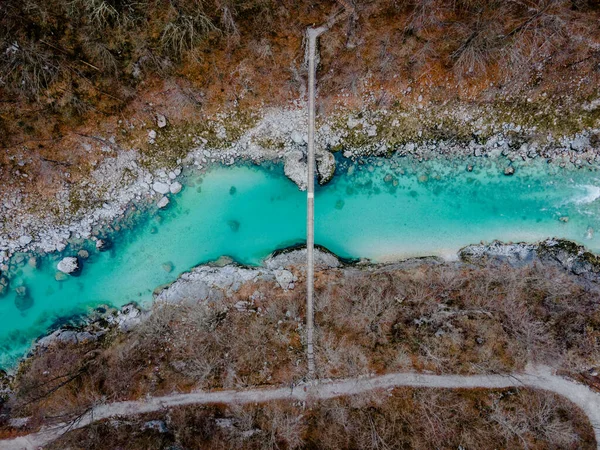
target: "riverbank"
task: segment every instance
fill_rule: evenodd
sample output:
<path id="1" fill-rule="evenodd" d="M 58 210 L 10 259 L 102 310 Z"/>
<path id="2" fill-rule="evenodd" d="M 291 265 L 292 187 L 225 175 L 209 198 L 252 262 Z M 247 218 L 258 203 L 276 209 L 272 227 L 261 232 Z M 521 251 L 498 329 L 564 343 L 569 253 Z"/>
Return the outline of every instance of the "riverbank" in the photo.
<path id="1" fill-rule="evenodd" d="M 393 264 L 343 263 L 332 254 L 319 250 L 316 259 L 317 325 L 317 366 L 320 379 L 363 376 L 401 371 L 466 374 L 497 374 L 524 370 L 527 363 L 550 364 L 556 372 L 598 383 L 598 308 L 600 293 L 597 283 L 599 264 L 581 265 L 594 257 L 569 242 L 546 241 L 539 244 L 500 244 L 471 246 L 461 251 L 461 261 L 447 262 L 434 258 L 409 260 Z M 224 259 L 183 274 L 175 283 L 156 292 L 156 300 L 148 312 L 129 306 L 120 312 L 98 313 L 85 327 L 60 330 L 40 341 L 30 357 L 22 363 L 11 383 L 7 406 L 15 417 L 30 417 L 26 427 L 47 423 L 46 417 L 82 412 L 99 396 L 115 401 L 201 389 L 238 389 L 261 385 L 287 385 L 301 381 L 306 373 L 303 355 L 304 250 L 294 250 L 269 257 L 261 267 L 244 267 Z"/>
<path id="2" fill-rule="evenodd" d="M 249 116 L 241 113 L 221 114 L 196 125 L 181 119 L 176 123 L 162 122 L 143 125 L 146 135 L 133 141 L 108 135 L 75 136 L 67 145 L 88 147 L 91 153 L 100 152 L 101 158 L 94 157 L 88 168 L 62 167 L 61 179 L 40 191 L 39 164 L 28 157 L 13 155 L 12 160 L 16 165 L 9 177 L 5 198 L 0 207 L 0 259 L 6 261 L 14 252 L 32 251 L 43 252 L 62 251 L 71 240 L 94 238 L 102 234 L 102 229 L 124 215 L 134 205 L 167 205 L 170 197 L 179 191 L 187 175 L 198 173 L 215 164 L 231 165 L 246 162 L 253 164 L 275 162 L 284 164 L 286 174 L 302 189 L 305 183 L 305 164 L 304 160 L 306 120 L 304 104 L 296 103 L 285 108 L 269 108 Z M 320 122 L 317 132 L 319 181 L 325 183 L 332 179 L 335 169 L 335 160 L 331 152 L 339 151 L 352 160 L 367 156 L 407 155 L 420 160 L 442 159 L 451 161 L 465 159 L 465 171 L 478 164 L 476 159 L 471 163 L 468 158 L 497 159 L 499 169 L 510 174 L 518 162 L 541 159 L 569 171 L 597 167 L 600 149 L 599 106 L 583 104 L 578 112 L 579 127 L 573 122 L 570 134 L 561 134 L 560 128 L 544 126 L 529 119 L 539 106 L 525 106 L 527 113 L 511 122 L 505 121 L 498 107 L 437 106 L 426 102 L 411 109 L 367 109 L 359 111 L 340 110 Z"/>

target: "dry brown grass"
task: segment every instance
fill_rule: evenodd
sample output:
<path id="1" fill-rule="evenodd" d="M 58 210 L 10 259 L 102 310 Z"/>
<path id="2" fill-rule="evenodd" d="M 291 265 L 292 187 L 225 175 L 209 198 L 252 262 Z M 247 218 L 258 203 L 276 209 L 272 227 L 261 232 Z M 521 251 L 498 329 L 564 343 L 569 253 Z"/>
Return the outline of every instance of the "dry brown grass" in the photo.
<path id="1" fill-rule="evenodd" d="M 273 403 L 248 406 L 212 406 L 177 408 L 164 413 L 101 423 L 68 434 L 48 447 L 52 449 L 161 449 L 166 448 L 211 449 L 239 448 L 252 449 L 294 449 L 298 448 L 327 449 L 425 449 L 490 448 L 491 442 L 495 448 L 562 449 L 595 449 L 593 432 L 585 416 L 570 403 L 549 393 L 527 390 L 464 391 L 432 390 L 404 388 L 306 404 Z M 150 420 L 162 420 L 166 429 L 163 433 L 143 427 Z"/>
<path id="2" fill-rule="evenodd" d="M 579 373 L 597 365 L 600 358 L 600 330 L 599 293 L 579 284 L 576 278 L 548 268 L 513 269 L 506 267 L 469 268 L 448 264 L 438 266 L 424 265 L 417 268 L 392 268 L 369 271 L 351 269 L 320 272 L 317 276 L 317 365 L 320 377 L 347 377 L 361 374 L 408 370 L 431 371 L 438 373 L 504 373 L 520 369 L 529 361 L 550 364 L 569 373 Z M 304 289 L 301 278 L 295 291 L 284 292 L 268 283 L 247 285 L 231 298 L 207 305 L 156 305 L 150 318 L 130 334 L 112 333 L 96 343 L 57 346 L 45 352 L 40 352 L 23 365 L 15 383 L 16 396 L 9 404 L 14 414 L 35 416 L 35 423 L 44 423 L 54 417 L 81 413 L 94 404 L 199 388 L 241 388 L 259 385 L 286 385 L 300 380 L 306 373 L 303 344 Z M 248 302 L 245 311 L 234 307 L 238 301 Z"/>

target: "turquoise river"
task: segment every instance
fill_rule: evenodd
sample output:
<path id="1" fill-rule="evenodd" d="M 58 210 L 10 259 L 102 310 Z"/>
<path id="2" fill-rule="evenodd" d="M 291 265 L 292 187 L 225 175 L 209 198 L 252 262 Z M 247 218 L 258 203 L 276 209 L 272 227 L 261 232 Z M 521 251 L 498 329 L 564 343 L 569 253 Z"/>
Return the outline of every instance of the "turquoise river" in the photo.
<path id="1" fill-rule="evenodd" d="M 305 238 L 305 194 L 286 178 L 278 166 L 215 166 L 205 174 L 187 176 L 184 191 L 173 198 L 167 210 L 144 213 L 132 228 L 111 234 L 113 249 L 99 253 L 87 242 L 74 243 L 61 254 L 46 255 L 38 259 L 37 268 L 28 262 L 28 255 L 15 255 L 10 264 L 10 292 L 0 299 L 0 368 L 13 368 L 35 340 L 66 319 L 104 304 L 119 306 L 134 301 L 143 304 L 151 301 L 157 287 L 173 281 L 182 273 L 199 264 L 227 255 L 240 263 L 256 265 L 275 249 L 302 243 Z M 458 249 L 468 244 L 497 239 L 508 241 L 534 241 L 549 237 L 567 238 L 584 244 L 593 251 L 600 252 L 600 237 L 594 237 L 593 230 L 600 230 L 600 172 L 595 168 L 568 170 L 540 162 L 518 165 L 514 176 L 504 176 L 502 163 L 480 158 L 469 163 L 475 165 L 472 173 L 466 170 L 468 161 L 437 160 L 419 163 L 409 158 L 394 157 L 388 160 L 371 159 L 356 164 L 343 159 L 332 183 L 318 189 L 316 195 L 316 242 L 345 257 L 363 257 L 384 261 L 414 256 L 435 255 L 452 258 Z M 90 249 L 90 258 L 84 261 L 81 275 L 56 282 L 56 265 L 60 257 L 74 255 L 83 247 Z"/>

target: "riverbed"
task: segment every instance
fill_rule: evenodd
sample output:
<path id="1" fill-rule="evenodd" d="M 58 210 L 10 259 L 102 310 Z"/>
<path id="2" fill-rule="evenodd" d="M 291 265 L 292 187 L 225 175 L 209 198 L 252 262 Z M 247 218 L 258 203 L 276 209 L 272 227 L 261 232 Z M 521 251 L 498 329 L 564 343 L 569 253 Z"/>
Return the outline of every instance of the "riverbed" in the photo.
<path id="1" fill-rule="evenodd" d="M 206 173 L 187 176 L 182 193 L 172 197 L 168 209 L 143 213 L 131 230 L 111 233 L 111 250 L 100 252 L 89 242 L 75 243 L 60 254 L 44 255 L 34 268 L 27 255 L 12 257 L 10 274 L 10 292 L 0 299 L 0 368 L 10 368 L 26 353 L 35 339 L 65 319 L 105 304 L 119 306 L 133 301 L 144 304 L 151 301 L 156 288 L 175 280 L 179 274 L 195 266 L 227 254 L 241 264 L 257 265 L 273 250 L 304 243 L 306 195 L 287 179 L 278 165 L 256 166 L 215 166 Z M 593 234 L 600 229 L 600 174 L 595 167 L 573 170 L 561 169 L 542 160 L 514 165 L 515 175 L 504 175 L 507 162 L 489 159 L 457 160 L 439 159 L 421 162 L 398 156 L 389 159 L 339 160 L 338 171 L 331 183 L 317 189 L 315 201 L 315 241 L 342 257 L 365 258 L 380 262 L 416 256 L 435 255 L 451 259 L 462 246 L 483 241 L 535 241 L 549 237 L 559 237 L 582 243 L 595 252 L 600 252 L 600 239 Z M 84 246 L 90 253 L 79 276 L 56 281 L 56 264 L 62 256 L 74 256 Z"/>

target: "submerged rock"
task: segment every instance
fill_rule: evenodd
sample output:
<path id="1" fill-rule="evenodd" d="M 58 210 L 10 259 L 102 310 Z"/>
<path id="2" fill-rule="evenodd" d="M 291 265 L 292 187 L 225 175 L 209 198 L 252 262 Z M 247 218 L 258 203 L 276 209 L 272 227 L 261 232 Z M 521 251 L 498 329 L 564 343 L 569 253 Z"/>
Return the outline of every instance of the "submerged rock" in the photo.
<path id="1" fill-rule="evenodd" d="M 95 245 L 97 250 L 98 250 L 102 252 L 109 250 L 112 246 L 112 242 L 107 239 L 97 239 Z"/>
<path id="2" fill-rule="evenodd" d="M 86 259 L 89 258 L 89 252 L 87 250 L 83 249 L 78 251 L 78 257 L 82 259 Z"/>
<path id="3" fill-rule="evenodd" d="M 0 275 L 0 297 L 5 295 L 8 293 L 9 289 L 9 281 L 7 277 Z"/>
<path id="4" fill-rule="evenodd" d="M 165 196 L 164 196 L 158 201 L 157 206 L 158 208 L 162 209 L 168 206 L 170 202 L 168 198 Z"/>
<path id="5" fill-rule="evenodd" d="M 55 280 L 61 282 L 61 281 L 65 281 L 68 279 L 68 275 L 62 272 L 58 271 L 57 271 L 55 275 Z"/>
<path id="6" fill-rule="evenodd" d="M 240 222 L 236 220 L 229 220 L 227 223 L 232 231 L 235 232 L 239 231 L 240 226 Z"/>
<path id="7" fill-rule="evenodd" d="M 163 263 L 162 266 L 163 270 L 168 273 L 172 272 L 174 268 L 174 264 L 170 261 Z"/>
<path id="8" fill-rule="evenodd" d="M 170 186 L 170 191 L 172 194 L 176 194 L 180 192 L 182 190 L 182 186 L 181 183 L 177 182 L 173 182 Z"/>
<path id="9" fill-rule="evenodd" d="M 20 311 L 24 311 L 32 307 L 34 302 L 30 295 L 26 286 L 23 285 L 16 288 L 15 291 L 17 295 L 15 299 L 15 305 Z"/>
<path id="10" fill-rule="evenodd" d="M 58 263 L 57 268 L 60 272 L 67 274 L 74 274 L 80 271 L 81 267 L 79 261 L 77 257 L 65 257 Z"/>

